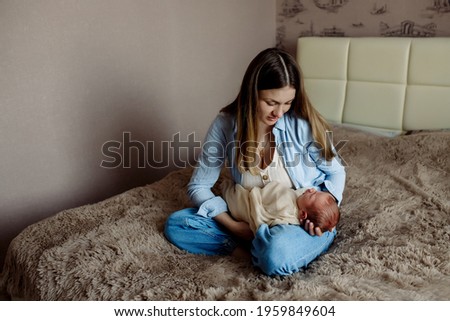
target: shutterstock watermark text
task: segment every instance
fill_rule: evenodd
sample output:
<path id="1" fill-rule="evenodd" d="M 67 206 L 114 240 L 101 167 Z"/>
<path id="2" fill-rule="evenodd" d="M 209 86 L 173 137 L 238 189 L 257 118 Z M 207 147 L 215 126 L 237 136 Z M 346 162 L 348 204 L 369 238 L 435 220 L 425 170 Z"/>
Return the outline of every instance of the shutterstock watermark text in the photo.
<path id="1" fill-rule="evenodd" d="M 195 167 L 200 163 L 204 166 L 216 168 L 214 167 L 230 166 L 225 160 L 226 155 L 232 155 L 243 150 L 247 150 L 246 160 L 252 163 L 259 163 L 260 155 L 254 144 L 242 143 L 231 141 L 225 145 L 216 141 L 208 141 L 203 144 L 195 138 L 195 133 L 190 133 L 184 139 L 179 132 L 173 135 L 171 140 L 153 141 L 141 141 L 132 139 L 131 132 L 123 132 L 121 141 L 111 140 L 104 143 L 101 147 L 102 159 L 100 166 L 107 169 L 124 168 L 157 168 L 161 169 L 172 167 L 178 168 Z M 289 142 L 283 142 L 277 146 L 278 154 L 284 158 L 284 163 L 286 167 L 304 166 L 313 167 L 320 165 L 329 165 L 326 160 L 318 156 L 324 148 L 318 142 L 309 142 L 302 146 Z M 334 159 L 344 166 L 348 166 L 340 154 L 347 141 L 343 140 L 333 145 Z M 327 132 L 327 140 L 330 144 L 333 140 L 332 132 Z M 295 152 L 288 153 L 287 151 L 295 151 Z"/>

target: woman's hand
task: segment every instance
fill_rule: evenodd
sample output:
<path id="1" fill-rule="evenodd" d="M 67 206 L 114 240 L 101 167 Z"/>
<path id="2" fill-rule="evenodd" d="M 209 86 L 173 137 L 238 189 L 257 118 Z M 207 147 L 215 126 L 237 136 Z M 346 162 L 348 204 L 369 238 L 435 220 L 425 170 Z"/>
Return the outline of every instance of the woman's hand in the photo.
<path id="1" fill-rule="evenodd" d="M 253 233 L 250 228 L 248 223 L 241 221 L 237 221 L 232 218 L 228 213 L 224 212 L 214 217 L 215 220 L 226 228 L 234 235 L 244 240 L 249 241 L 253 239 L 254 237 Z"/>
<path id="2" fill-rule="evenodd" d="M 318 227 L 314 227 L 314 225 L 311 221 L 307 220 L 306 220 L 304 225 L 304 229 L 312 236 L 321 236 L 322 234 L 322 232 L 320 228 Z"/>

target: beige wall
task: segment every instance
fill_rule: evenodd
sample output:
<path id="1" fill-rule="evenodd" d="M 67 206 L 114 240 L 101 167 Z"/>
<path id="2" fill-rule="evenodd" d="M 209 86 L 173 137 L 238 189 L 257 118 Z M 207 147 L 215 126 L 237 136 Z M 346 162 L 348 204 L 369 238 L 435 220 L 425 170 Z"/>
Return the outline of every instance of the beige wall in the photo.
<path id="1" fill-rule="evenodd" d="M 328 0 L 277 0 L 277 45 L 295 54 L 297 38 L 304 36 L 342 36 L 353 37 L 370 36 L 407 36 L 411 37 L 424 36 L 431 37 L 435 36 L 450 37 L 450 9 L 448 0 L 385 0 L 381 1 L 343 0 L 334 1 Z"/>
<path id="2" fill-rule="evenodd" d="M 102 145 L 109 141 L 123 142 L 123 132 L 129 132 L 132 140 L 143 142 L 154 141 L 159 150 L 160 141 L 169 141 L 178 131 L 183 141 L 193 132 L 201 141 L 210 122 L 219 109 L 234 98 L 246 67 L 252 57 L 262 49 L 275 45 L 275 0 L 23 0 L 1 0 L 0 5 L 0 156 L 0 258 L 3 262 L 6 248 L 11 239 L 29 224 L 67 208 L 98 201 L 133 187 L 153 182 L 175 168 L 171 162 L 167 168 L 138 168 L 137 149 L 131 152 L 131 168 L 104 169 L 100 167 L 102 160 L 112 160 L 102 155 Z M 153 157 L 157 160 L 161 159 L 161 153 L 156 151 Z"/>

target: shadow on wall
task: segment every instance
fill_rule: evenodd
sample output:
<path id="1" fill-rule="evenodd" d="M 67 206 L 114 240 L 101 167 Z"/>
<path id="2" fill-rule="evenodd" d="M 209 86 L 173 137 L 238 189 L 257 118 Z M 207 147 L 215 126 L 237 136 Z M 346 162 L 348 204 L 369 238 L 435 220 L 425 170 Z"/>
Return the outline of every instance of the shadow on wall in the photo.
<path id="1" fill-rule="evenodd" d="M 124 90 L 125 86 L 118 85 L 113 87 L 106 86 L 100 90 L 94 90 L 77 103 L 77 111 L 71 111 L 68 105 L 54 121 L 66 124 L 57 128 L 59 139 L 53 143 L 61 156 L 47 175 L 46 187 L 39 192 L 39 186 L 29 186 L 36 191 L 25 202 L 12 204 L 9 208 L 4 208 L 9 217 L 13 218 L 1 225 L 8 226 L 8 231 L 0 233 L 0 263 L 2 268 L 8 246 L 12 239 L 29 225 L 66 209 L 97 202 L 135 187 L 149 184 L 163 177 L 172 170 L 173 166 L 156 166 L 152 167 L 142 163 L 149 157 L 154 160 L 163 159 L 163 151 L 155 148 L 150 151 L 143 147 L 147 141 L 156 146 L 169 135 L 166 128 L 171 124 L 166 114 L 159 112 L 161 105 L 154 97 Z M 104 146 L 110 146 L 109 155 Z M 117 163 L 110 166 L 112 160 Z"/>
<path id="2" fill-rule="evenodd" d="M 88 202 L 95 202 L 137 186 L 149 184 L 161 178 L 169 172 L 172 168 L 152 168 L 141 163 L 147 151 L 141 148 L 147 140 L 158 144 L 166 135 L 166 128 L 171 125 L 171 121 L 165 113 L 159 112 L 163 107 L 155 93 L 159 90 L 140 85 L 144 80 L 136 78 L 132 71 L 124 70 L 110 69 L 111 63 L 106 70 L 100 70 L 100 79 L 96 79 L 99 75 L 92 74 L 93 79 L 86 79 L 87 84 L 93 87 L 80 103 L 80 115 L 76 120 L 77 138 L 71 140 L 69 144 L 65 144 L 65 152 L 69 155 L 75 151 L 78 160 L 72 164 L 71 176 L 69 180 L 77 183 L 68 188 L 79 190 L 78 204 L 84 204 Z M 80 160 L 79 155 L 84 155 Z M 88 89 L 81 87 L 84 91 Z"/>
<path id="3" fill-rule="evenodd" d="M 167 129 L 161 128 L 161 124 L 165 124 L 169 121 L 158 116 L 157 109 L 151 106 L 146 106 L 146 102 L 137 102 L 131 99 L 128 104 L 120 106 L 121 112 L 115 115 L 115 119 L 110 122 L 110 131 L 106 131 L 102 137 L 92 148 L 98 151 L 97 163 L 99 174 L 109 186 L 105 186 L 103 193 L 114 195 L 134 187 L 149 184 L 162 178 L 175 168 L 171 164 L 171 157 L 169 153 L 169 145 Z M 97 192 L 91 191 L 90 196 Z M 98 195 L 100 199 L 104 196 Z M 147 109 L 144 113 L 143 108 Z"/>

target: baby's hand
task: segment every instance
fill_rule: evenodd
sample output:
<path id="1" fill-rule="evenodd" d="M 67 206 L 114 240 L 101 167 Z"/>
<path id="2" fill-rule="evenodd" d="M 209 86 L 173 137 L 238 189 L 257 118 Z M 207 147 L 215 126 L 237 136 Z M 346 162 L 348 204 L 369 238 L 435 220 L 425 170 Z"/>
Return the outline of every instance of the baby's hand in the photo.
<path id="1" fill-rule="evenodd" d="M 318 227 L 314 227 L 314 225 L 311 221 L 307 220 L 306 220 L 304 225 L 304 229 L 312 236 L 321 236 L 322 234 L 322 232 L 320 228 Z"/>

